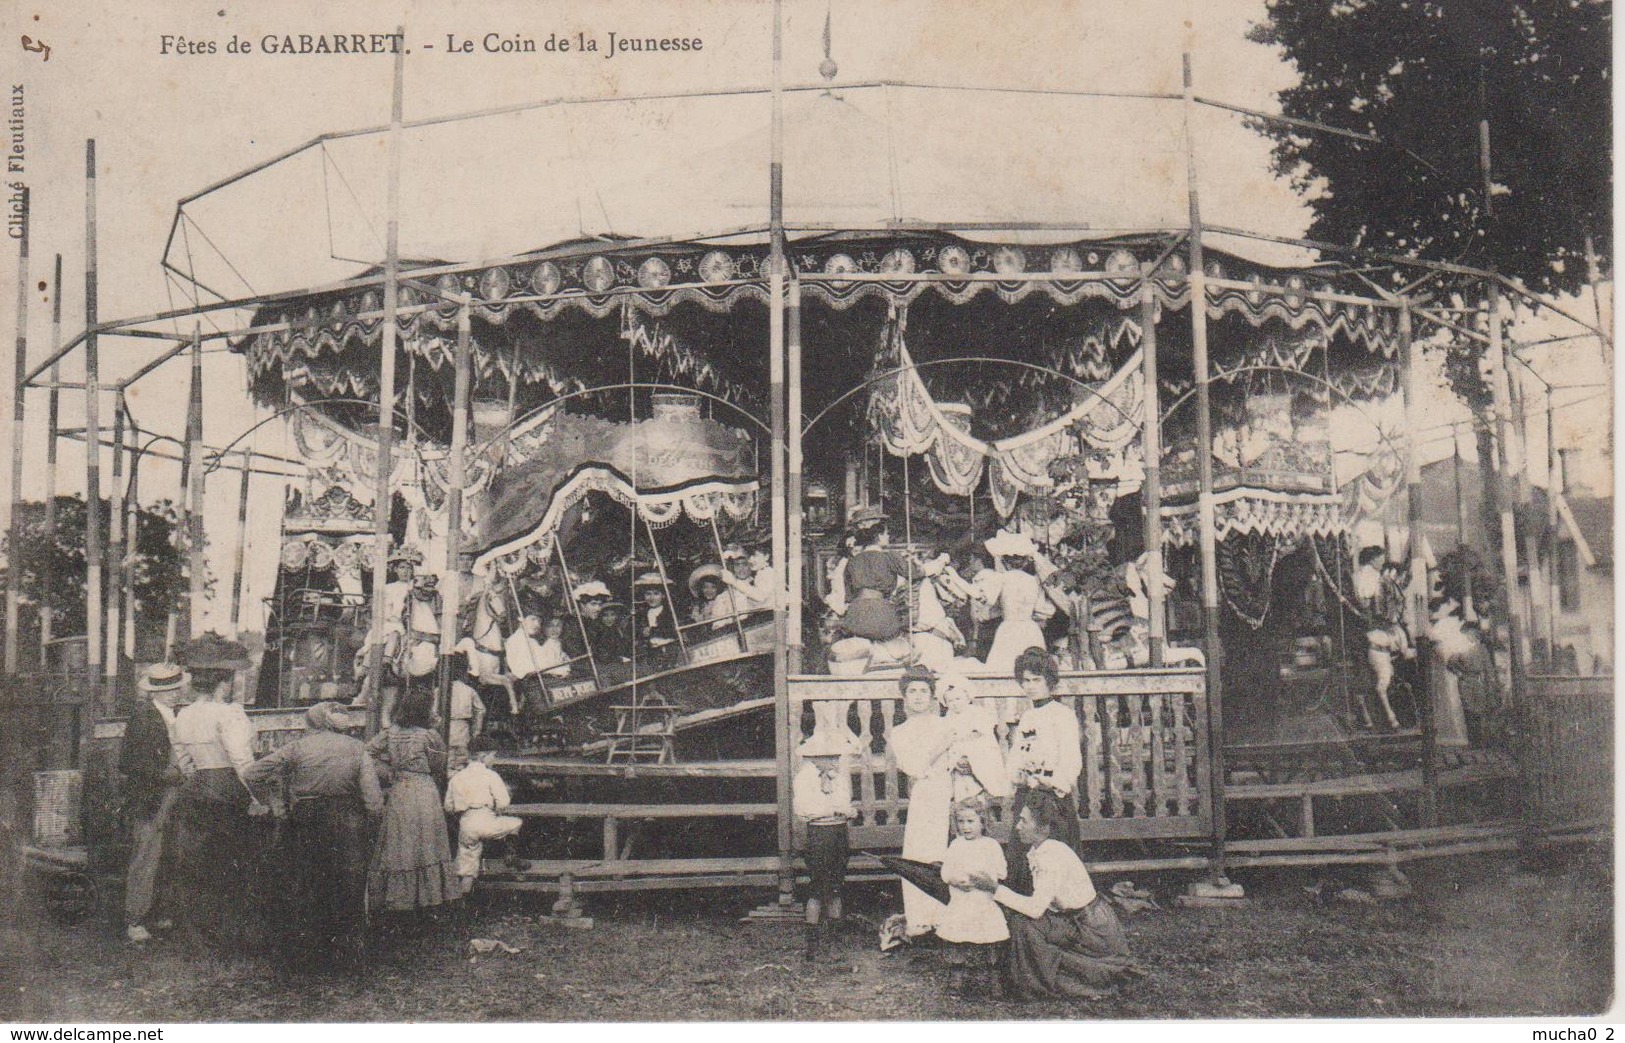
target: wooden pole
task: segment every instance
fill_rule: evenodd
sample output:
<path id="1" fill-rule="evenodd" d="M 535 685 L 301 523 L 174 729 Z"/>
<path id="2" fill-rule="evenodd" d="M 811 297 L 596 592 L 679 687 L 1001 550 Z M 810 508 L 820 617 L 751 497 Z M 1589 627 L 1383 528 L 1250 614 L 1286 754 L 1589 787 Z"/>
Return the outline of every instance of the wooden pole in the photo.
<path id="1" fill-rule="evenodd" d="M 387 139 L 387 220 L 383 323 L 380 340 L 380 364 L 377 447 L 377 467 L 374 509 L 374 551 L 372 591 L 372 645 L 369 658 L 369 672 L 372 678 L 372 697 L 368 699 L 366 735 L 374 735 L 380 727 L 384 684 L 384 656 L 380 638 L 385 612 L 385 590 L 388 580 L 392 494 L 391 481 L 394 422 L 399 265 L 400 141 L 403 119 L 404 45 L 395 52 L 390 124 Z M 404 39 L 404 26 L 396 31 Z"/>
<path id="2" fill-rule="evenodd" d="M 1412 601 L 1409 606 L 1415 646 L 1418 654 L 1415 691 L 1422 742 L 1422 826 L 1433 829 L 1438 823 L 1438 776 L 1437 731 L 1429 667 L 1431 656 L 1430 624 L 1426 560 L 1424 554 L 1421 441 L 1415 434 L 1420 428 L 1421 376 L 1415 363 L 1412 310 L 1407 300 L 1399 312 L 1400 365 L 1404 377 L 1403 404 L 1406 430 L 1412 432 L 1407 457 L 1407 517 Z"/>
<path id="3" fill-rule="evenodd" d="M 1473 588 L 1473 572 L 1466 552 L 1468 548 L 1469 514 L 1465 492 L 1463 461 L 1461 450 L 1459 425 L 1452 423 L 1453 457 L 1453 480 L 1454 484 L 1458 546 L 1462 553 L 1463 591 L 1463 617 L 1466 622 L 1477 616 Z M 1488 461 L 1484 461 L 1481 466 L 1488 467 Z"/>
<path id="4" fill-rule="evenodd" d="M 50 387 L 48 392 L 46 462 L 44 501 L 44 530 L 46 547 L 54 546 L 56 529 L 57 442 L 60 423 L 60 364 L 52 364 L 49 375 Z M 63 286 L 61 254 L 55 254 L 52 293 L 51 346 L 54 353 L 61 347 L 61 303 Z M 54 623 L 54 612 L 46 598 L 41 601 L 40 663 L 43 670 L 47 662 L 46 651 L 53 637 Z"/>
<path id="5" fill-rule="evenodd" d="M 1509 444 L 1513 451 L 1508 458 L 1509 471 L 1514 483 L 1517 507 L 1514 515 L 1516 528 L 1524 553 L 1527 582 L 1514 590 L 1523 605 L 1526 626 L 1523 649 L 1526 675 L 1529 671 L 1532 658 L 1531 642 L 1534 634 L 1535 610 L 1539 600 L 1537 592 L 1544 585 L 1536 546 L 1529 534 L 1533 500 L 1529 472 L 1528 429 L 1522 375 L 1511 368 L 1515 357 L 1502 343 L 1502 359 L 1505 364 L 1514 434 Z"/>
<path id="6" fill-rule="evenodd" d="M 136 594 L 136 559 L 139 547 L 140 504 L 139 497 L 139 479 L 142 448 L 132 444 L 125 527 L 125 541 L 122 586 L 124 598 L 123 619 L 123 656 L 133 663 L 136 655 L 136 613 L 138 604 Z"/>
<path id="7" fill-rule="evenodd" d="M 242 632 L 242 619 L 241 612 L 245 579 L 246 549 L 248 534 L 247 520 L 249 506 L 252 469 L 252 451 L 246 448 L 242 452 L 242 466 L 239 488 L 238 508 L 231 608 L 231 625 L 234 635 L 240 636 Z"/>
<path id="8" fill-rule="evenodd" d="M 1489 282 L 1487 303 L 1492 371 L 1491 387 L 1496 417 L 1496 441 L 1501 464 L 1500 478 L 1495 487 L 1500 535 L 1500 556 L 1505 587 L 1508 619 L 1513 713 L 1521 721 L 1526 710 L 1527 631 L 1523 614 L 1523 600 L 1519 592 L 1516 521 L 1514 510 L 1514 481 L 1511 470 L 1513 456 L 1509 445 L 1513 436 L 1508 373 L 1509 362 L 1502 334 L 1500 311 L 1500 287 L 1495 282 Z"/>
<path id="9" fill-rule="evenodd" d="M 1209 719 L 1213 842 L 1213 875 L 1220 880 L 1226 876 L 1226 825 L 1222 698 L 1222 650 L 1219 638 L 1219 591 L 1216 558 L 1217 543 L 1214 492 L 1205 264 L 1195 151 L 1191 136 L 1190 111 L 1194 101 L 1190 53 L 1183 55 L 1188 206 L 1190 227 L 1189 248 L 1189 271 L 1194 381 L 1196 386 L 1199 545 Z"/>
<path id="10" fill-rule="evenodd" d="M 769 264 L 771 459 L 771 538 L 773 562 L 789 564 L 786 545 L 785 402 L 785 240 L 783 209 L 782 0 L 773 0 L 772 101 L 770 136 L 770 227 L 771 253 Z M 785 879 L 789 877 L 792 840 L 792 814 L 790 784 L 790 712 L 788 677 L 786 601 L 782 576 L 774 593 L 775 640 L 774 645 L 775 767 L 778 848 L 780 859 L 781 903 L 786 902 Z"/>
<path id="11" fill-rule="evenodd" d="M 1547 507 L 1545 525 L 1548 571 L 1547 579 L 1548 651 L 1550 672 L 1557 673 L 1557 618 L 1559 606 L 1559 584 L 1560 574 L 1558 528 L 1558 499 L 1564 492 L 1556 442 L 1554 392 L 1552 385 L 1548 382 L 1545 386 L 1547 461 Z"/>
<path id="12" fill-rule="evenodd" d="M 206 598 L 203 513 L 205 500 L 206 469 L 204 461 L 202 406 L 203 402 L 202 348 L 200 324 L 195 324 L 191 347 L 191 391 L 187 414 L 188 441 L 191 445 L 191 480 L 188 487 L 187 516 L 189 564 L 189 598 L 188 631 L 190 639 L 196 639 L 203 631 Z"/>
<path id="13" fill-rule="evenodd" d="M 445 715 L 449 727 L 450 687 L 451 681 L 449 661 L 458 640 L 458 623 L 463 596 L 462 590 L 461 535 L 463 516 L 463 491 L 466 480 L 466 461 L 470 390 L 472 377 L 471 321 L 471 295 L 463 294 L 459 298 L 452 412 L 452 427 L 448 458 L 447 522 L 444 581 L 442 585 L 441 626 L 439 654 L 441 662 L 438 674 L 438 705 L 449 709 Z"/>
<path id="14" fill-rule="evenodd" d="M 774 561 L 774 566 L 783 570 L 783 582 L 788 583 L 788 623 L 787 672 L 798 673 L 802 670 L 803 640 L 804 574 L 803 520 L 804 500 L 803 488 L 802 403 L 801 283 L 792 270 L 788 286 L 787 319 L 787 453 L 788 457 L 787 494 L 787 561 Z"/>
<path id="15" fill-rule="evenodd" d="M 1595 250 L 1592 237 L 1588 234 L 1585 238 L 1585 248 L 1587 268 L 1587 279 L 1593 295 L 1593 307 L 1597 331 L 1604 330 L 1600 293 L 1600 279 L 1599 258 Z M 1613 363 L 1611 340 L 1599 332 L 1597 338 L 1605 367 L 1611 372 Z"/>
<path id="16" fill-rule="evenodd" d="M 1144 476 L 1141 493 L 1147 566 L 1143 577 L 1149 604 L 1150 659 L 1152 667 L 1162 667 L 1167 636 L 1162 544 L 1161 495 L 1160 391 L 1157 374 L 1158 348 L 1155 320 L 1156 312 L 1154 273 L 1148 264 L 1143 270 L 1141 293 L 1143 407 L 1142 450 Z"/>
<path id="17" fill-rule="evenodd" d="M 121 552 L 125 544 L 125 498 L 123 484 L 125 430 L 127 422 L 127 407 L 123 394 L 115 395 L 112 441 L 112 471 L 111 478 L 108 544 L 109 562 L 106 601 L 107 637 L 105 646 L 103 667 L 106 686 L 112 705 L 118 706 L 120 653 L 122 642 L 121 610 L 123 605 L 122 591 L 124 571 Z"/>
<path id="18" fill-rule="evenodd" d="M 95 143 L 93 139 L 86 143 L 85 343 L 86 521 L 85 539 L 86 577 L 87 701 L 89 712 L 83 723 L 88 742 L 89 725 L 101 704 L 100 670 L 102 637 L 102 537 L 100 513 L 100 448 L 101 444 L 99 406 L 100 385 L 97 328 L 97 235 Z"/>
<path id="19" fill-rule="evenodd" d="M 31 219 L 30 206 L 30 190 L 25 185 L 20 192 L 19 266 L 18 272 L 15 352 L 15 370 L 12 409 L 12 454 L 8 559 L 5 604 L 4 668 L 7 675 L 14 676 L 18 670 L 18 636 L 23 570 L 21 562 L 23 483 L 25 390 L 27 383 L 27 317 L 30 292 L 29 236 Z"/>

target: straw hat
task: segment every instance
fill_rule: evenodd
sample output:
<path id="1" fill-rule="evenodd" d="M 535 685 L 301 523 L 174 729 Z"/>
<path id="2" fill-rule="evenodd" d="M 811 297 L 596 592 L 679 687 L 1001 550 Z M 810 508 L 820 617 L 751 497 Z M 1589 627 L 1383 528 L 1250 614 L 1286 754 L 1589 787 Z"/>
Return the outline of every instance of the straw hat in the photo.
<path id="1" fill-rule="evenodd" d="M 394 549 L 387 559 L 389 564 L 409 564 L 415 566 L 421 566 L 425 560 L 421 551 L 409 546 L 402 546 Z"/>
<path id="2" fill-rule="evenodd" d="M 723 583 L 721 567 L 715 564 L 705 564 L 694 569 L 690 574 L 687 581 L 688 588 L 691 594 L 698 595 L 698 590 L 700 583 L 708 579 L 718 584 L 719 588 Z"/>
<path id="3" fill-rule="evenodd" d="M 633 584 L 634 588 L 653 587 L 664 589 L 665 583 L 661 576 L 657 573 L 653 572 L 646 572 L 636 577 Z"/>
<path id="4" fill-rule="evenodd" d="M 1030 537 L 1024 534 L 1012 533 L 1006 530 L 1000 530 L 995 536 L 986 540 L 984 545 L 989 553 L 996 557 L 1035 557 L 1037 552 L 1036 548 Z"/>
<path id="5" fill-rule="evenodd" d="M 185 682 L 185 673 L 179 665 L 165 662 L 153 665 L 146 670 L 138 682 L 138 690 L 150 694 L 156 694 L 180 690 Z"/>
<path id="6" fill-rule="evenodd" d="M 612 595 L 606 584 L 598 580 L 592 580 L 576 586 L 574 594 L 577 600 L 589 598 L 598 598 L 609 599 Z"/>

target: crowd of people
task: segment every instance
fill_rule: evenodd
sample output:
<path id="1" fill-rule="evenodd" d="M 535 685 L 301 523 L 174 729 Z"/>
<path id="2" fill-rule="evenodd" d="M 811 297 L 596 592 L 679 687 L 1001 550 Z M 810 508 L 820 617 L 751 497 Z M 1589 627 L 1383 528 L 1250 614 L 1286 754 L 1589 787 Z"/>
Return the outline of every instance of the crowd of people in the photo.
<path id="1" fill-rule="evenodd" d="M 131 716 L 119 758 L 134 846 L 126 878 L 126 937 L 144 944 L 156 933 L 172 929 L 213 952 L 229 954 L 268 948 L 285 968 L 314 971 L 354 969 L 362 962 L 368 914 L 414 913 L 460 900 L 478 874 L 484 842 L 514 836 L 522 820 L 501 813 L 511 802 L 505 784 L 488 766 L 493 750 L 477 736 L 468 743 L 469 761 L 444 781 L 449 749 L 436 724 L 430 693 L 406 691 L 390 723 L 366 742 L 347 734 L 359 724 L 341 704 L 323 701 L 308 708 L 303 734 L 256 759 L 253 728 L 235 691 L 249 660 L 243 645 L 208 633 L 181 648 L 180 663 L 152 666 L 138 684 L 143 697 Z M 457 816 L 458 849 L 453 853 L 447 815 Z"/>
<path id="2" fill-rule="evenodd" d="M 900 773 L 908 778 L 908 805 L 903 835 L 902 934 L 911 939 L 933 934 L 948 945 L 957 988 L 996 987 L 1016 998 L 1097 998 L 1140 971 L 1111 905 L 1097 892 L 1078 854 L 1079 822 L 1075 788 L 1082 770 L 1080 730 L 1074 710 L 1053 698 L 1059 675 L 1054 657 L 1036 645 L 1016 655 L 1012 672 L 1024 710 L 1011 728 L 1003 728 L 992 708 L 975 705 L 967 679 L 914 666 L 904 671 L 898 685 L 907 720 L 893 728 L 888 742 Z M 806 859 L 811 879 L 807 910 L 806 958 L 820 959 L 830 921 L 842 917 L 841 889 L 847 863 L 853 745 L 839 727 L 819 727 L 800 749 L 802 763 L 792 786 L 795 812 L 806 824 Z M 986 835 L 996 806 L 1011 832 L 1004 847 Z"/>

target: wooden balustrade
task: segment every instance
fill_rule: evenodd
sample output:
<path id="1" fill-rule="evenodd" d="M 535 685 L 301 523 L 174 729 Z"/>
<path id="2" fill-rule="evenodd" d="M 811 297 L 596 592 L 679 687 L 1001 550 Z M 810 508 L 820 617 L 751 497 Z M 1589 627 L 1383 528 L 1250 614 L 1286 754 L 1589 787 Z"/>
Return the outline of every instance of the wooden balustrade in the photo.
<path id="1" fill-rule="evenodd" d="M 1079 715 L 1083 765 L 1077 788 L 1082 840 L 1206 837 L 1210 832 L 1209 742 L 1204 674 L 1193 670 L 1143 670 L 1064 674 L 1056 695 Z M 890 749 L 892 730 L 904 717 L 895 678 L 803 675 L 790 677 L 792 776 L 800 767 L 799 745 L 816 732 L 844 724 L 856 740 L 850 762 L 854 774 L 852 844 L 860 848 L 900 847 L 907 808 L 907 776 L 901 777 Z M 991 703 L 1020 697 L 1015 683 L 1005 677 L 971 678 L 974 698 Z M 1010 828 L 997 808 L 989 832 L 1002 838 Z M 796 823 L 798 844 L 803 825 Z"/>

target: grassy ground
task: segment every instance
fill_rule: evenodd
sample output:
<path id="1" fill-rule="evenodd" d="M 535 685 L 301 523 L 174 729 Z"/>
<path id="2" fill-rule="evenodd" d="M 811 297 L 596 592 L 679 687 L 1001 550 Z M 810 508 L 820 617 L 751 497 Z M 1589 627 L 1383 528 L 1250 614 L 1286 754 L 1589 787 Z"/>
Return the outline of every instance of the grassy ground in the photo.
<path id="1" fill-rule="evenodd" d="M 766 893 L 671 893 L 591 900 L 595 928 L 579 932 L 536 921 L 543 902 L 488 898 L 418 932 L 384 938 L 368 971 L 354 979 L 281 981 L 258 959 L 219 964 L 166 940 L 141 949 L 128 945 L 103 921 L 65 930 L 26 916 L 0 926 L 0 1022 L 677 1020 L 682 1019 L 1239 1018 L 1272 1016 L 1401 1017 L 1525 1016 L 1596 1013 L 1610 1004 L 1613 965 L 1611 852 L 1583 848 L 1531 875 L 1508 859 L 1488 857 L 1416 864 L 1410 871 L 1415 896 L 1377 906 L 1321 901 L 1303 888 L 1316 878 L 1300 873 L 1243 876 L 1252 903 L 1240 910 L 1176 910 L 1167 899 L 1184 881 L 1139 879 L 1161 893 L 1170 909 L 1141 912 L 1128 923 L 1131 942 L 1152 973 L 1106 1001 L 1076 1004 L 1017 1003 L 952 995 L 942 955 L 927 948 L 878 953 L 874 932 L 860 917 L 879 919 L 894 901 L 893 888 L 861 888 L 837 940 L 835 961 L 809 969 L 802 961 L 799 926 L 742 924 L 738 918 Z M 469 939 L 496 938 L 524 950 L 515 955 L 470 956 Z"/>

